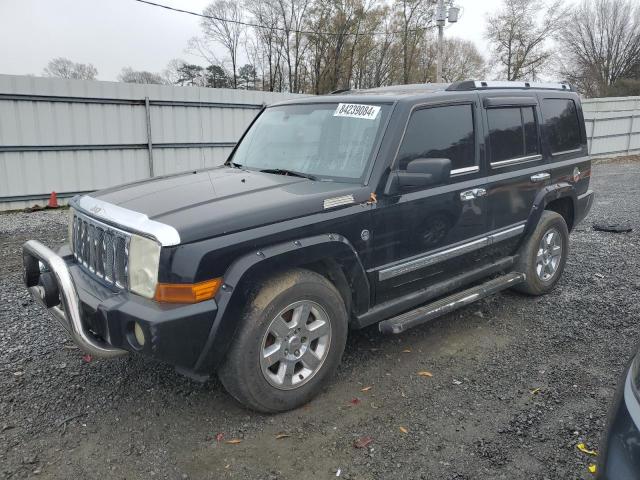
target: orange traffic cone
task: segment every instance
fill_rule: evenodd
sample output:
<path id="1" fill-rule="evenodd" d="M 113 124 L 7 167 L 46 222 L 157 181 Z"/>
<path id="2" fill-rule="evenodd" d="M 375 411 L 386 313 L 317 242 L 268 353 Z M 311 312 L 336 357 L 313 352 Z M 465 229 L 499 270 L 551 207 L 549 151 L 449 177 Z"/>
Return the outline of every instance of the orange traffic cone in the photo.
<path id="1" fill-rule="evenodd" d="M 47 207 L 50 208 L 59 208 L 59 205 L 57 201 L 57 195 L 55 191 L 53 191 L 50 196 Z"/>

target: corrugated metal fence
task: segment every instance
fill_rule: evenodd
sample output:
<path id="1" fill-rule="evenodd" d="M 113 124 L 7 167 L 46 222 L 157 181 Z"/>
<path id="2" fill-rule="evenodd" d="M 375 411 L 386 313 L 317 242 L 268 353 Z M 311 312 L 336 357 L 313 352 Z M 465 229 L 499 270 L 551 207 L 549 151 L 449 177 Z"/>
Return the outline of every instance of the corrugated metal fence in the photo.
<path id="1" fill-rule="evenodd" d="M 90 191 L 140 179 L 221 164 L 246 127 L 264 105 L 297 96 L 290 94 L 238 90 L 127 84 L 110 82 L 66 80 L 20 76 L 0 75 L 0 211 L 45 202 L 51 191 L 56 191 L 63 200 L 79 192 Z M 590 99 L 583 102 L 591 155 L 598 157 L 640 153 L 640 97 Z"/>
<path id="2" fill-rule="evenodd" d="M 59 192 L 59 198 L 65 199 L 79 192 L 90 191 L 140 179 L 221 164 L 246 127 L 264 105 L 295 97 L 290 94 L 238 90 L 127 84 L 111 82 L 66 80 L 19 76 L 0 75 L 0 211 L 44 202 L 52 191 Z"/>
<path id="3" fill-rule="evenodd" d="M 594 157 L 605 157 L 640 154 L 640 97 L 613 97 L 611 98 L 600 98 L 583 100 L 583 106 L 587 135 L 589 139 L 589 152 Z"/>

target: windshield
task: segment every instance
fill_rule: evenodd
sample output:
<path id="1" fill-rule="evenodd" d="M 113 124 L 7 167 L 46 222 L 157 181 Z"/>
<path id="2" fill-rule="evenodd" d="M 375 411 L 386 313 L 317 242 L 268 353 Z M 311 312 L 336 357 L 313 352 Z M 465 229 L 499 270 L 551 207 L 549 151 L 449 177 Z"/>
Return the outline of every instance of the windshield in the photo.
<path id="1" fill-rule="evenodd" d="M 361 181 L 366 173 L 377 139 L 381 132 L 383 122 L 390 109 L 389 105 L 330 103 L 310 104 L 288 105 L 267 108 L 246 134 L 230 160 L 235 164 L 252 169 L 278 171 L 289 171 L 321 179 L 331 179 L 341 181 Z"/>

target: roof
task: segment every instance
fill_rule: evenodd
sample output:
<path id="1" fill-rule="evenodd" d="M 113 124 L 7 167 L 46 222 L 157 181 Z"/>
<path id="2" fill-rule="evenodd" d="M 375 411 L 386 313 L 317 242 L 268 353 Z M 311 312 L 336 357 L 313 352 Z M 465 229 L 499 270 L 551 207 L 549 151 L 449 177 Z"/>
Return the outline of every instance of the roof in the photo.
<path id="1" fill-rule="evenodd" d="M 370 89 L 354 90 L 345 91 L 344 94 L 367 95 L 379 95 L 410 96 L 433 93 L 446 90 L 451 84 L 447 83 L 423 83 L 419 84 L 396 85 L 373 88 Z"/>
<path id="2" fill-rule="evenodd" d="M 377 100 L 389 102 L 406 100 L 411 101 L 418 97 L 436 94 L 452 94 L 483 90 L 516 90 L 520 91 L 543 90 L 555 90 L 569 92 L 573 91 L 567 83 L 508 81 L 476 81 L 468 80 L 454 83 L 429 83 L 398 85 L 387 86 L 367 89 L 350 89 L 338 90 L 326 95 L 306 97 L 301 100 L 292 100 L 279 103 L 276 105 L 299 103 L 330 102 L 363 102 L 372 101 L 371 97 L 376 96 Z"/>
<path id="3" fill-rule="evenodd" d="M 427 83 L 421 84 L 396 85 L 366 89 L 360 89 L 338 90 L 332 93 L 324 95 L 306 97 L 298 99 L 283 101 L 272 106 L 291 104 L 322 102 L 366 102 L 377 101 L 392 102 L 400 100 L 407 100 L 413 97 L 423 97 L 427 95 L 442 92 L 446 92 L 447 87 L 451 84 L 445 83 Z M 374 100 L 372 97 L 379 97 Z"/>

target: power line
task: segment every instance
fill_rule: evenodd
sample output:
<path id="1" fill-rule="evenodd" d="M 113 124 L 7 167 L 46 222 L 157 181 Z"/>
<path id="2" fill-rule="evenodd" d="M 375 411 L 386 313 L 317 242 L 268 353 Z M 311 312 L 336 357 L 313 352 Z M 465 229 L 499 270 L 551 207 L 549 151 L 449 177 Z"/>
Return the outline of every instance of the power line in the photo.
<path id="1" fill-rule="evenodd" d="M 353 36 L 357 37 L 372 36 L 382 36 L 404 34 L 405 30 L 386 32 L 365 32 L 361 33 L 345 32 L 344 33 L 300 30 L 288 29 L 283 27 L 273 26 L 269 26 L 256 23 L 224 18 L 218 16 L 205 14 L 164 5 L 147 0 L 133 0 L 140 3 L 165 9 L 171 11 L 186 14 L 203 18 L 213 19 L 219 21 L 227 23 L 231 23 L 255 28 L 288 33 L 293 33 L 311 35 L 340 36 Z M 427 27 L 407 29 L 405 33 L 414 33 L 427 30 L 430 28 Z"/>

